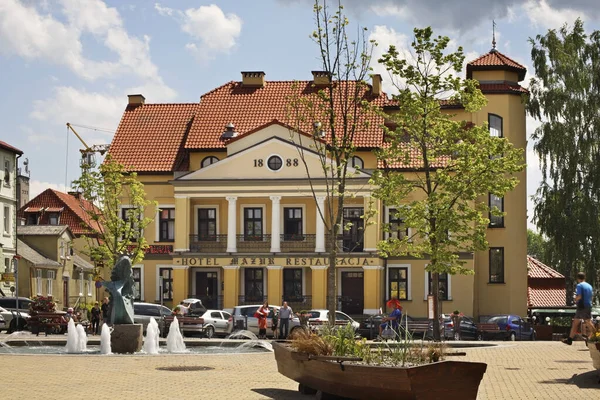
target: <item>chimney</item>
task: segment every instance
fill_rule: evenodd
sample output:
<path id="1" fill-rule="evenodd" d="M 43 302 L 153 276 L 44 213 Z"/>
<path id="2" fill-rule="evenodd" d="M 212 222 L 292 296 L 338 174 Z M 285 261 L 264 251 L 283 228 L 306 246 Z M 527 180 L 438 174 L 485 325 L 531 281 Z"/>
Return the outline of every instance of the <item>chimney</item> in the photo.
<path id="1" fill-rule="evenodd" d="M 265 71 L 242 71 L 242 85 L 249 87 L 265 87 Z"/>
<path id="2" fill-rule="evenodd" d="M 313 75 L 313 83 L 317 86 L 326 86 L 330 84 L 331 80 L 331 75 L 329 72 L 325 71 L 311 71 Z"/>
<path id="3" fill-rule="evenodd" d="M 382 92 L 382 78 L 380 74 L 373 74 L 371 75 L 372 81 L 372 94 L 375 96 L 380 96 Z"/>
<path id="4" fill-rule="evenodd" d="M 131 94 L 133 95 L 128 95 L 128 105 L 131 106 L 137 106 L 145 104 L 145 97 L 141 94 Z"/>
<path id="5" fill-rule="evenodd" d="M 81 197 L 81 193 L 77 191 L 69 191 L 68 194 L 79 200 Z"/>
<path id="6" fill-rule="evenodd" d="M 234 124 L 230 122 L 230 123 L 226 125 L 226 129 L 222 134 L 221 136 L 221 140 L 226 140 L 234 138 L 238 136 L 238 134 L 235 130 L 235 128 Z"/>

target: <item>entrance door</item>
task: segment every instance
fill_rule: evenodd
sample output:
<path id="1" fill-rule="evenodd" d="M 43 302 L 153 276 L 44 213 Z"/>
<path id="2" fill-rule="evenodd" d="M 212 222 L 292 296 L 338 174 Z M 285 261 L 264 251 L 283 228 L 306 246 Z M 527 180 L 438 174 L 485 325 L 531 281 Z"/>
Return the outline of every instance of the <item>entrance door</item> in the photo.
<path id="1" fill-rule="evenodd" d="M 358 272 L 349 272 L 341 272 L 341 288 L 342 292 L 341 303 L 341 311 L 353 315 L 358 315 L 363 314 L 364 302 L 364 276 L 362 271 Z"/>
<path id="2" fill-rule="evenodd" d="M 344 208 L 343 217 L 344 226 L 349 223 L 351 223 L 350 230 L 343 230 L 343 252 L 362 252 L 364 247 L 364 220 L 362 217 L 364 212 L 363 208 L 355 207 L 357 208 Z"/>
<path id="3" fill-rule="evenodd" d="M 218 309 L 218 276 L 217 272 L 196 272 L 196 297 L 201 300 L 203 305 L 208 309 Z"/>

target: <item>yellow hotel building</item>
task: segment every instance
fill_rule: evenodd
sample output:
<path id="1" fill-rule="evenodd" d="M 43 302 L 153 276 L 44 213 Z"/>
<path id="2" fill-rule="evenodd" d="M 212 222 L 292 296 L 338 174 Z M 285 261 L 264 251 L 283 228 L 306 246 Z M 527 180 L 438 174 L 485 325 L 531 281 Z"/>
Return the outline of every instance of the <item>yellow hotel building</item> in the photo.
<path id="1" fill-rule="evenodd" d="M 143 95 L 131 95 L 110 150 L 115 159 L 137 171 L 149 198 L 158 202 L 160 210 L 144 234 L 151 246 L 143 262 L 135 267 L 136 284 L 140 289 L 140 301 L 159 302 L 159 275 L 164 279 L 164 301 L 172 306 L 187 297 L 199 297 L 208 308 L 232 308 L 237 305 L 260 303 L 267 298 L 271 305 L 287 300 L 296 310 L 326 307 L 327 243 L 324 225 L 316 210 L 328 201 L 323 190 L 314 199 L 290 129 L 285 124 L 287 98 L 297 91 L 307 95 L 315 92 L 324 74 L 315 71 L 313 81 L 266 81 L 264 72 L 242 72 L 242 81 L 229 82 L 203 95 L 197 104 L 146 104 Z M 361 132 L 356 141 L 356 157 L 352 162 L 359 172 L 349 180 L 357 198 L 348 200 L 344 212 L 345 220 L 353 223 L 353 228 L 339 237 L 340 252 L 337 265 L 337 300 L 339 309 L 353 315 L 376 313 L 392 295 L 398 297 L 407 313 L 413 316 L 426 316 L 430 276 L 425 270 L 428 260 L 409 257 L 380 258 L 376 250 L 377 242 L 385 238 L 381 223 L 363 227 L 362 215 L 371 201 L 367 183 L 378 162 L 372 151 L 382 144 L 383 138 L 379 122 L 369 131 Z M 490 250 L 459 255 L 476 274 L 472 276 L 442 276 L 443 313 L 458 310 L 473 316 L 498 313 L 526 314 L 527 305 L 526 208 L 526 174 L 524 170 L 518 176 L 520 184 L 503 198 L 484 199 L 507 213 L 503 218 L 492 217 L 488 233 Z M 524 79 L 526 69 L 495 49 L 468 64 L 467 76 L 479 81 L 481 89 L 488 99 L 487 106 L 475 114 L 456 107 L 447 110 L 458 118 L 478 124 L 490 123 L 490 134 L 506 137 L 517 147 L 526 149 L 525 109 L 520 96 L 526 91 L 517 83 Z M 364 97 L 382 107 L 394 110 L 381 88 L 381 77 L 376 74 Z M 389 222 L 391 207 L 376 202 L 379 222 Z M 307 161 L 313 177 L 322 174 L 318 159 L 309 155 Z M 398 229 L 397 235 L 407 234 L 400 221 L 392 221 Z M 298 140 L 305 133 L 293 133 Z"/>

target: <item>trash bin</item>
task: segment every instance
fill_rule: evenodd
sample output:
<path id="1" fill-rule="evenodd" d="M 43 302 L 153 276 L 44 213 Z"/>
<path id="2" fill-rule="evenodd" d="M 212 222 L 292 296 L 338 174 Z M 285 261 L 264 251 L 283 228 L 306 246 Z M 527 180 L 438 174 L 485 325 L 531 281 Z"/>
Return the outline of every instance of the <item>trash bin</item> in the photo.
<path id="1" fill-rule="evenodd" d="M 245 328 L 245 321 L 243 319 L 239 319 L 235 321 L 235 327 L 234 325 L 235 330 L 244 330 Z"/>

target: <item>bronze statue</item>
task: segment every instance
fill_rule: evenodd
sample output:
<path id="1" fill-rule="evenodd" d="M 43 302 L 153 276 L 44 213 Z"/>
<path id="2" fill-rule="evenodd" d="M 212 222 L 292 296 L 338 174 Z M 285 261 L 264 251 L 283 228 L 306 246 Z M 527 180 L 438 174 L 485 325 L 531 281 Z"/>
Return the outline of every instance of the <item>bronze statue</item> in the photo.
<path id="1" fill-rule="evenodd" d="M 134 324 L 134 311 L 133 304 L 135 296 L 134 293 L 134 283 L 131 262 L 129 256 L 121 256 L 112 270 L 110 282 L 102 282 L 110 293 L 110 321 L 111 325 L 120 324 Z"/>

